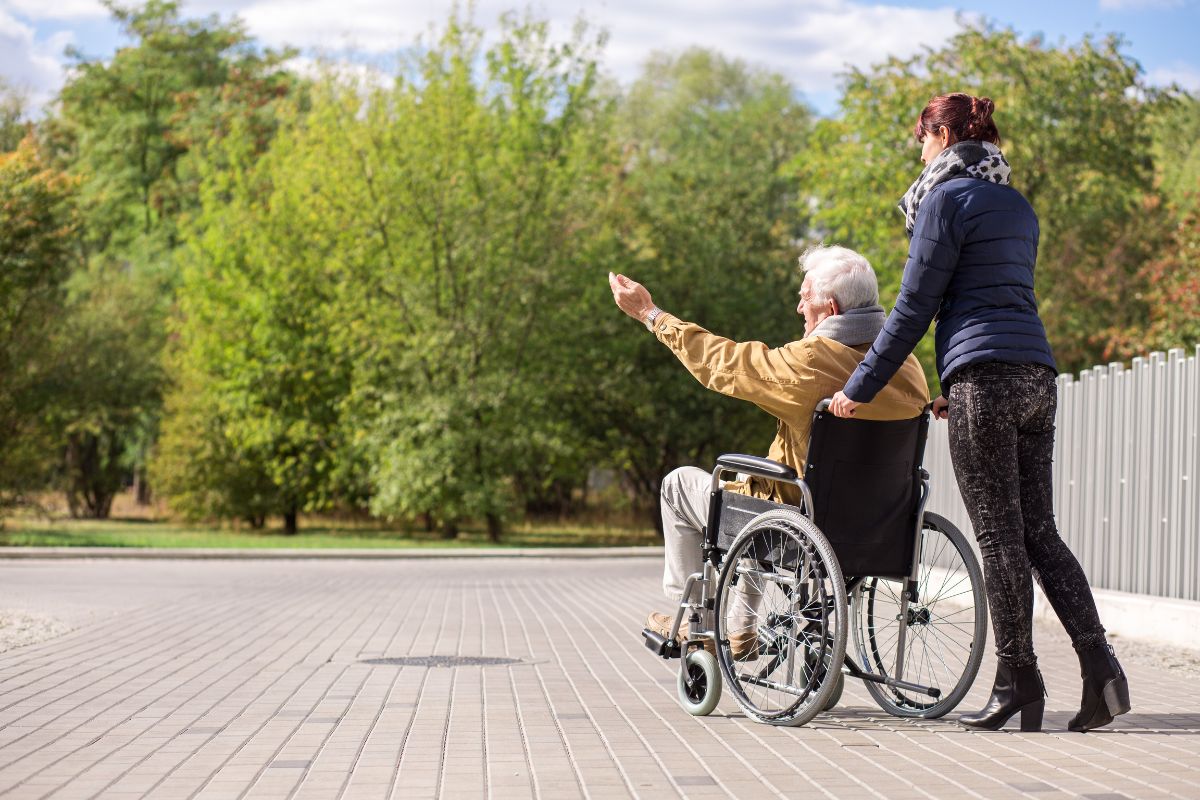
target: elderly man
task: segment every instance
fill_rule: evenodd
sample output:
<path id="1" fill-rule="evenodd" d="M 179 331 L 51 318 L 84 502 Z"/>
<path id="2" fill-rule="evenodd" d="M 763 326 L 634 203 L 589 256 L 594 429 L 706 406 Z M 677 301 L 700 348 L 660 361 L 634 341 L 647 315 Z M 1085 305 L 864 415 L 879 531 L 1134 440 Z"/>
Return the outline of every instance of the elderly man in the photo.
<path id="1" fill-rule="evenodd" d="M 610 275 L 610 286 L 619 309 L 646 325 L 703 386 L 723 394 L 751 402 L 778 419 L 778 431 L 767 456 L 803 472 L 815 404 L 839 391 L 870 349 L 886 318 L 879 304 L 877 278 L 864 256 L 837 245 L 810 249 L 800 260 L 804 274 L 797 311 L 804 319 L 804 338 L 773 349 L 762 342 L 733 342 L 660 310 L 644 287 L 622 275 Z M 678 605 L 687 576 L 702 570 L 702 529 L 706 521 L 711 472 L 695 467 L 680 467 L 665 477 L 660 488 L 666 560 L 663 585 L 667 598 Z M 858 418 L 879 420 L 906 419 L 918 416 L 929 401 L 928 385 L 919 363 L 911 354 L 888 385 L 856 414 Z M 724 488 L 778 502 L 798 504 L 797 488 L 752 477 L 749 482 L 727 483 Z M 742 637 L 730 636 L 734 658 L 751 658 L 753 631 Z M 646 626 L 667 637 L 673 615 L 651 613 Z"/>

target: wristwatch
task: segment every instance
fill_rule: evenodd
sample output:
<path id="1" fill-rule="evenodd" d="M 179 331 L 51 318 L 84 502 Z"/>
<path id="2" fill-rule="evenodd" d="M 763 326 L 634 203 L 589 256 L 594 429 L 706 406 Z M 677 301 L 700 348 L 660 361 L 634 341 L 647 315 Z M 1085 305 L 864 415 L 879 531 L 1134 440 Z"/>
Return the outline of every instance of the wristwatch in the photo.
<path id="1" fill-rule="evenodd" d="M 653 325 L 656 319 L 662 314 L 662 310 L 657 307 L 653 307 L 644 319 L 644 323 L 648 331 L 653 331 Z"/>

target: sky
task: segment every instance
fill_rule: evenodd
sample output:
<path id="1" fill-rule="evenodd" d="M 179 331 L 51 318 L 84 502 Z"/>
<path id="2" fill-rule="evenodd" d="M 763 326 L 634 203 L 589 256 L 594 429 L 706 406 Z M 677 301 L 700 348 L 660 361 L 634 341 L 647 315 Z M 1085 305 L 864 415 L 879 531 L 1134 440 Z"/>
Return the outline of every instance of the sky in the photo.
<path id="1" fill-rule="evenodd" d="M 606 68 L 624 82 L 635 78 L 646 55 L 655 50 L 679 50 L 691 45 L 705 46 L 783 74 L 824 115 L 836 111 L 840 73 L 849 65 L 862 68 L 891 56 L 908 56 L 943 43 L 967 21 L 985 19 L 1026 36 L 1040 33 L 1048 43 L 1075 43 L 1087 34 L 1120 33 L 1129 41 L 1124 51 L 1140 62 L 1151 85 L 1177 84 L 1200 95 L 1200 0 L 1010 0 L 1002 4 L 963 0 L 955 4 L 930 0 L 583 0 L 475 0 L 474 19 L 487 29 L 504 10 L 531 8 L 536 16 L 551 20 L 563 37 L 581 12 L 590 23 L 608 30 L 610 37 L 603 57 Z M 306 58 L 341 58 L 353 50 L 355 58 L 381 65 L 449 15 L 455 0 L 183 0 L 185 15 L 240 15 L 252 35 L 267 46 L 298 46 Z M 123 41 L 99 0 L 0 0 L 0 78 L 26 93 L 35 112 L 51 100 L 64 81 L 69 63 L 63 52 L 70 45 L 95 58 L 108 58 Z"/>

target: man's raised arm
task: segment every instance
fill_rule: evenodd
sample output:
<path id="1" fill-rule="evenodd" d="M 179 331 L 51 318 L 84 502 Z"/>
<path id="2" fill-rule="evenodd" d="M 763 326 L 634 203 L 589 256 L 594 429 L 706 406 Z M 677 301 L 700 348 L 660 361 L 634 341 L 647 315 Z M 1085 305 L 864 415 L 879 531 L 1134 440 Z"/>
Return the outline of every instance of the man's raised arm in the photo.
<path id="1" fill-rule="evenodd" d="M 646 325 L 662 343 L 668 346 L 688 371 L 705 387 L 722 394 L 754 403 L 767 412 L 779 417 L 801 410 L 808 414 L 818 398 L 807 404 L 807 394 L 818 392 L 812 369 L 808 369 L 804 359 L 757 341 L 738 342 L 713 334 L 697 324 L 684 321 L 656 307 L 649 292 L 640 284 L 624 276 L 610 274 L 610 285 L 617 305 L 628 315 Z M 786 385 L 788 391 L 779 391 Z"/>

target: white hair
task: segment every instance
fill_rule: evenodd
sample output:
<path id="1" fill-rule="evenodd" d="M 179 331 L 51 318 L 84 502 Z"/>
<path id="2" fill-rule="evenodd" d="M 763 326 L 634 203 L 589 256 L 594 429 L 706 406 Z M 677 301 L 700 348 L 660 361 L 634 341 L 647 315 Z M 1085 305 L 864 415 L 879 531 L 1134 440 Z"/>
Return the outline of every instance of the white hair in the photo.
<path id="1" fill-rule="evenodd" d="M 879 298 L 877 277 L 867 259 L 857 252 L 844 247 L 819 245 L 808 249 L 799 259 L 801 267 L 810 283 L 813 299 L 819 302 L 834 300 L 841 311 L 879 305 Z"/>

